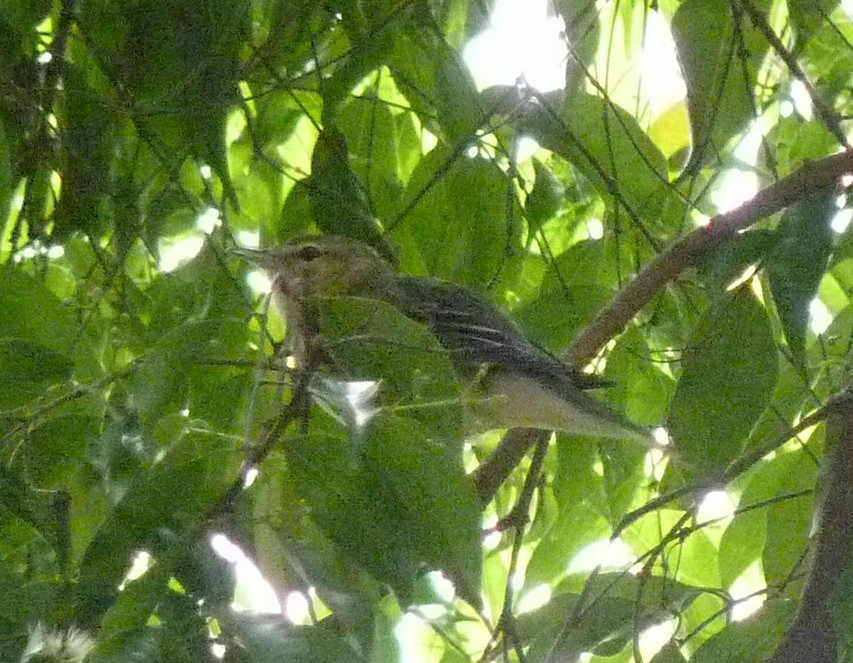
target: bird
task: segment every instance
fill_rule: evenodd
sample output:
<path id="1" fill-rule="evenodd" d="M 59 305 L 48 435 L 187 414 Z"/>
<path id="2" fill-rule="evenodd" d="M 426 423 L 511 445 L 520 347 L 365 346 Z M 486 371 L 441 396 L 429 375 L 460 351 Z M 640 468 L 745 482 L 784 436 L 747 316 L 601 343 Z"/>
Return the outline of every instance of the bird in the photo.
<path id="1" fill-rule="evenodd" d="M 287 321 L 290 349 L 298 366 L 305 366 L 322 337 L 310 303 L 316 297 L 351 296 L 380 300 L 395 307 L 407 317 L 424 325 L 446 350 L 459 376 L 472 382 L 478 397 L 472 401 L 471 428 L 479 432 L 516 427 L 535 428 L 608 439 L 629 440 L 654 448 L 659 446 L 649 428 L 636 424 L 584 391 L 610 385 L 609 380 L 577 370 L 529 339 L 520 326 L 500 308 L 469 287 L 435 278 L 397 274 L 380 252 L 362 241 L 338 235 L 317 235 L 267 249 L 238 249 L 236 253 L 265 270 L 270 280 L 273 302 Z"/>

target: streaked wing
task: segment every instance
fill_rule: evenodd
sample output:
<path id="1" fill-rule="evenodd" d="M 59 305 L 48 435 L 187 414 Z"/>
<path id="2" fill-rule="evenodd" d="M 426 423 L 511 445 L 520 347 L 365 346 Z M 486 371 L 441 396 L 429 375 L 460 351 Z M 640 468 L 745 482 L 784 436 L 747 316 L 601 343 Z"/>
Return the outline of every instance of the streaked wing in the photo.
<path id="1" fill-rule="evenodd" d="M 548 352 L 534 344 L 525 336 L 520 327 L 498 308 L 467 288 L 435 279 L 420 277 L 402 276 L 397 279 L 405 301 L 398 303 L 407 315 L 426 324 L 440 341 L 451 353 L 452 358 L 460 368 L 476 370 L 482 363 L 526 375 L 556 391 L 567 394 L 578 389 L 588 389 L 608 386 L 609 382 L 597 376 L 585 374 L 570 367 Z"/>

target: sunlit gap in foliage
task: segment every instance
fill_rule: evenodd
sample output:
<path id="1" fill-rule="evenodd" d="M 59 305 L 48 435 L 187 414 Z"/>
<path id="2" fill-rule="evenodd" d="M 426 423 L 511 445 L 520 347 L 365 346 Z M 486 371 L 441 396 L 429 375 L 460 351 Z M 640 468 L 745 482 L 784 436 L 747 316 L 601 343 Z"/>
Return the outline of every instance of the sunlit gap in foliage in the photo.
<path id="1" fill-rule="evenodd" d="M 819 335 L 825 333 L 834 320 L 834 314 L 823 300 L 818 296 L 809 303 L 809 328 L 814 334 Z M 843 234 L 847 229 L 853 216 L 853 209 L 847 207 L 847 194 L 841 194 L 836 199 L 835 203 L 838 210 L 830 221 L 830 227 L 837 236 Z M 850 186 L 853 179 L 850 175 L 844 177 L 842 183 L 845 187 Z"/>
<path id="2" fill-rule="evenodd" d="M 250 270 L 246 277 L 246 282 L 251 291 L 256 295 L 266 295 L 270 294 L 272 287 L 271 282 L 266 274 L 261 270 Z M 238 246 L 246 248 L 259 248 L 260 237 L 259 233 L 253 232 L 241 231 L 236 234 L 235 239 Z"/>
<path id="3" fill-rule="evenodd" d="M 655 441 L 661 448 L 652 448 L 646 454 L 644 460 L 644 476 L 649 479 L 657 483 L 663 479 L 664 473 L 668 463 L 668 455 L 665 447 L 671 446 L 671 439 L 666 428 L 659 426 L 652 429 L 652 435 Z"/>
<path id="4" fill-rule="evenodd" d="M 455 590 L 452 583 L 440 572 L 433 571 L 425 574 L 424 578 L 431 586 L 431 593 L 441 602 L 417 605 L 402 615 L 394 629 L 395 638 L 398 644 L 398 660 L 402 663 L 420 663 L 440 660 L 445 648 L 440 629 L 435 628 L 433 624 L 442 624 L 447 618 L 448 610 L 446 606 L 451 604 L 455 597 Z M 487 641 L 488 633 L 483 633 L 483 643 L 468 642 L 474 649 L 482 649 Z M 475 628 L 468 636 L 476 639 L 478 630 Z"/>
<path id="5" fill-rule="evenodd" d="M 552 595 L 552 587 L 546 583 L 541 583 L 524 593 L 519 599 L 516 605 L 516 613 L 521 614 L 531 612 L 548 604 Z"/>
<path id="6" fill-rule="evenodd" d="M 679 104 L 685 105 L 683 119 L 687 120 L 685 101 L 687 90 L 678 61 L 676 46 L 667 21 L 661 12 L 647 12 L 646 17 L 639 75 L 644 95 L 649 103 L 652 119 L 656 119 Z M 685 133 L 690 130 L 684 126 Z M 636 90 L 635 85 L 630 86 Z"/>
<path id="7" fill-rule="evenodd" d="M 289 593 L 285 599 L 284 614 L 291 623 L 298 625 L 308 625 L 311 623 L 310 612 L 310 606 L 308 597 L 302 592 L 295 591 Z"/>
<path id="8" fill-rule="evenodd" d="M 118 587 L 119 591 L 123 591 L 128 584 L 144 575 L 151 567 L 152 563 L 151 555 L 148 551 L 142 550 L 136 552 L 131 562 L 131 566 Z"/>
<path id="9" fill-rule="evenodd" d="M 18 262 L 31 260 L 37 256 L 41 256 L 46 257 L 51 260 L 55 260 L 63 257 L 65 253 L 64 245 L 55 245 L 47 246 L 37 239 L 32 241 L 26 246 L 14 254 L 13 258 L 13 262 L 18 263 Z"/>
<path id="10" fill-rule="evenodd" d="M 642 631 L 638 637 L 638 646 L 640 657 L 638 660 L 649 661 L 669 643 L 677 632 L 679 622 L 677 618 L 673 617 L 669 617 L 658 622 Z"/>
<path id="11" fill-rule="evenodd" d="M 196 257 L 203 247 L 204 243 L 204 237 L 199 235 L 193 235 L 188 237 L 184 237 L 177 239 L 163 239 L 159 240 L 158 250 L 160 255 L 159 266 L 160 270 L 164 273 L 168 273 Z"/>
<path id="12" fill-rule="evenodd" d="M 272 284 L 269 278 L 263 271 L 257 270 L 252 270 L 247 274 L 246 281 L 251 291 L 257 295 L 267 295 L 271 293 L 272 289 Z"/>
<path id="13" fill-rule="evenodd" d="M 754 120 L 734 151 L 735 158 L 744 164 L 744 168 L 734 168 L 724 171 L 711 195 L 711 199 L 720 213 L 725 213 L 737 208 L 754 197 L 758 190 L 759 184 L 756 172 L 751 169 L 756 163 L 763 138 L 778 122 L 779 117 L 788 117 L 796 112 L 806 121 L 811 120 L 813 112 L 811 99 L 804 85 L 795 79 L 790 86 L 788 98 L 783 100 L 776 106 L 772 106 L 761 116 Z"/>
<path id="14" fill-rule="evenodd" d="M 723 529 L 730 523 L 734 515 L 737 504 L 736 500 L 728 493 L 722 490 L 715 490 L 707 493 L 703 498 L 698 508 L 696 517 L 697 521 L 700 525 Z"/>
<path id="15" fill-rule="evenodd" d="M 723 172 L 710 196 L 719 213 L 725 213 L 735 209 L 753 198 L 758 191 L 759 186 L 758 177 L 755 171 L 748 169 L 756 163 L 763 138 L 766 133 L 773 126 L 769 117 L 761 117 L 753 121 L 749 129 L 740 141 L 734 152 L 736 159 L 744 164 L 744 168 L 732 168 Z"/>
<path id="16" fill-rule="evenodd" d="M 158 244 L 159 260 L 159 267 L 164 272 L 171 272 L 183 264 L 196 257 L 203 247 L 206 236 L 211 234 L 214 230 L 222 225 L 221 211 L 213 207 L 207 207 L 198 214 L 195 220 L 195 230 L 180 236 L 160 239 Z M 201 171 L 203 178 L 205 168 L 210 169 L 206 166 L 202 166 Z"/>
<path id="17" fill-rule="evenodd" d="M 760 561 L 754 561 L 732 584 L 728 590 L 733 602 L 730 613 L 730 618 L 734 621 L 740 621 L 746 619 L 758 611 L 764 604 L 766 597 L 766 584 Z"/>
<path id="18" fill-rule="evenodd" d="M 586 225 L 587 232 L 590 239 L 597 240 L 603 238 L 604 234 L 604 227 L 602 221 L 598 218 L 591 218 Z"/>
<path id="19" fill-rule="evenodd" d="M 813 114 L 812 100 L 804 84 L 797 80 L 793 80 L 789 90 L 789 97 L 781 101 L 779 105 L 779 115 L 784 118 L 789 117 L 795 112 L 801 116 L 806 121 L 811 121 Z"/>
<path id="20" fill-rule="evenodd" d="M 497 85 L 514 85 L 520 78 L 529 86 L 541 92 L 546 92 L 561 89 L 565 86 L 565 71 L 568 54 L 564 21 L 550 11 L 548 0 L 497 0 L 490 15 L 489 28 L 472 39 L 464 49 L 463 56 L 480 90 Z"/>
<path id="21" fill-rule="evenodd" d="M 441 659 L 445 649 L 445 644 L 440 634 L 423 618 L 413 612 L 407 612 L 400 617 L 394 628 L 394 635 L 397 642 L 398 662 L 403 663 L 423 663 L 427 661 L 437 661 Z"/>
<path id="22" fill-rule="evenodd" d="M 244 479 L 244 488 L 248 488 L 252 485 L 259 475 L 259 471 L 256 467 L 251 467 L 245 472 Z"/>
<path id="23" fill-rule="evenodd" d="M 629 568 L 636 560 L 636 555 L 630 546 L 621 539 L 601 539 L 588 544 L 579 551 L 568 564 L 567 574 L 587 573 L 597 569 L 601 571 L 622 570 Z"/>
<path id="24" fill-rule="evenodd" d="M 722 490 L 715 490 L 706 494 L 702 500 L 698 509 L 696 519 L 703 531 L 715 545 L 719 545 L 726 528 L 730 526 L 734 518 L 738 503 L 732 495 Z M 750 566 L 733 582 L 728 591 L 733 601 L 730 614 L 733 620 L 744 620 L 758 610 L 764 604 L 765 579 L 760 565 L 757 561 Z"/>
<path id="25" fill-rule="evenodd" d="M 847 198 L 846 194 L 841 194 L 836 201 L 836 205 L 839 211 L 834 216 L 830 224 L 833 232 L 839 235 L 844 233 L 847 229 L 853 216 L 853 208 L 847 207 Z M 842 184 L 845 188 L 850 186 L 850 180 L 853 180 L 850 176 L 845 176 L 842 180 Z"/>
<path id="26" fill-rule="evenodd" d="M 257 567 L 245 554 L 242 550 L 222 533 L 211 536 L 210 545 L 218 555 L 232 564 L 236 579 L 234 593 L 234 599 L 230 607 L 236 611 L 251 611 L 259 613 L 276 614 L 282 614 L 281 605 L 275 592 L 270 584 L 263 576 Z"/>

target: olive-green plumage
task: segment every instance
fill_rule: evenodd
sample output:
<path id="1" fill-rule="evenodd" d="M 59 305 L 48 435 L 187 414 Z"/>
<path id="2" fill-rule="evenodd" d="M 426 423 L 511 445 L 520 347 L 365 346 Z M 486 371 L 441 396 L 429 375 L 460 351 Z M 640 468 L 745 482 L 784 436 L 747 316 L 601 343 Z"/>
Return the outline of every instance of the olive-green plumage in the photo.
<path id="1" fill-rule="evenodd" d="M 292 351 L 299 366 L 304 364 L 320 331 L 312 317 L 311 297 L 345 295 L 378 299 L 393 305 L 409 317 L 427 326 L 448 352 L 461 377 L 473 380 L 479 397 L 472 408 L 472 428 L 483 430 L 523 426 L 615 439 L 630 439 L 648 446 L 656 446 L 650 431 L 629 421 L 582 391 L 608 384 L 600 378 L 573 369 L 528 339 L 518 325 L 501 310 L 468 288 L 431 278 L 396 275 L 389 264 L 371 247 L 356 240 L 335 236 L 321 236 L 267 250 L 240 250 L 241 254 L 263 267 L 270 277 L 274 301 L 287 319 Z"/>

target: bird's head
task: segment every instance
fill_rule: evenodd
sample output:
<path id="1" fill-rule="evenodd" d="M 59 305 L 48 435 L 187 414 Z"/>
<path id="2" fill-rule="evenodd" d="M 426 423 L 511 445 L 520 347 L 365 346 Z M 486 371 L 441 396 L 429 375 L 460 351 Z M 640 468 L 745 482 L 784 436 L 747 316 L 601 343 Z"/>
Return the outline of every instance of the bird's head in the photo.
<path id="1" fill-rule="evenodd" d="M 394 276 L 390 266 L 378 252 L 361 241 L 339 236 L 325 235 L 312 237 L 274 248 L 266 249 L 239 249 L 238 253 L 264 269 L 271 280 L 274 296 L 282 299 L 286 309 L 315 297 L 342 296 L 346 295 L 385 298 L 391 293 L 394 287 Z"/>

